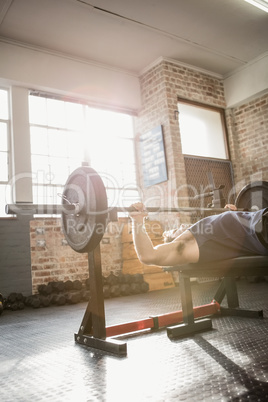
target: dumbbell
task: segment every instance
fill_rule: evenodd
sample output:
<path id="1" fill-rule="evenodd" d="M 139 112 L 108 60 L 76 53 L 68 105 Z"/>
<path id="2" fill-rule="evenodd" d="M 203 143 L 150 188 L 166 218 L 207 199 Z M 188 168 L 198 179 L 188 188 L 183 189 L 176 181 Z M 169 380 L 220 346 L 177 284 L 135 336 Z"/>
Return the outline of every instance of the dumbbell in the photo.
<path id="1" fill-rule="evenodd" d="M 144 279 L 143 280 L 143 275 L 139 273 L 135 274 L 132 276 L 132 281 L 135 283 L 142 283 Z"/>
<path id="2" fill-rule="evenodd" d="M 83 285 L 82 286 L 82 282 L 79 280 L 74 280 L 73 283 L 73 289 L 76 290 L 81 290 Z"/>
<path id="3" fill-rule="evenodd" d="M 139 283 L 131 283 L 130 286 L 130 290 L 131 294 L 137 294 L 141 293 L 141 284 Z"/>
<path id="4" fill-rule="evenodd" d="M 50 295 L 53 291 L 53 288 L 51 284 L 46 284 L 48 285 L 43 284 L 38 286 L 38 292 L 43 295 L 46 296 Z"/>
<path id="5" fill-rule="evenodd" d="M 65 293 L 66 303 L 72 304 L 76 304 L 81 302 L 81 296 L 80 292 L 72 292 L 68 293 Z"/>
<path id="6" fill-rule="evenodd" d="M 81 290 L 80 294 L 81 296 L 81 300 L 85 301 L 89 301 L 90 295 L 90 291 L 86 289 L 82 290 Z"/>
<path id="7" fill-rule="evenodd" d="M 131 289 L 130 284 L 126 283 L 122 283 L 120 286 L 120 293 L 122 296 L 126 296 L 131 294 Z"/>
<path id="8" fill-rule="evenodd" d="M 34 308 L 40 308 L 41 306 L 41 302 L 39 296 L 40 295 L 30 295 L 32 296 L 28 296 L 25 300 L 25 302 L 26 306 Z"/>
<path id="9" fill-rule="evenodd" d="M 106 278 L 106 283 L 111 286 L 114 285 L 118 284 L 119 282 L 119 277 L 113 274 L 113 273 L 109 273 L 111 274 Z"/>
<path id="10" fill-rule="evenodd" d="M 145 282 L 141 283 L 140 287 L 141 289 L 141 293 L 145 293 L 149 291 L 149 285 L 148 283 L 144 281 Z"/>
<path id="11" fill-rule="evenodd" d="M 64 282 L 64 287 L 65 291 L 68 291 L 73 290 L 73 282 L 70 280 L 68 280 Z"/>
<path id="12" fill-rule="evenodd" d="M 20 302 L 15 302 L 13 303 L 8 303 L 5 305 L 5 309 L 8 310 L 15 311 L 24 309 L 24 303 Z"/>
<path id="13" fill-rule="evenodd" d="M 61 305 L 65 305 L 66 303 L 66 298 L 64 294 L 62 293 L 58 293 L 60 294 L 53 294 L 51 297 L 51 304 L 54 304 L 59 306 Z"/>
<path id="14" fill-rule="evenodd" d="M 52 286 L 52 288 L 53 292 L 58 293 L 63 292 L 65 287 L 63 281 L 58 281 L 54 282 L 50 282 L 47 284 Z"/>
<path id="15" fill-rule="evenodd" d="M 7 297 L 7 302 L 8 304 L 12 304 L 16 302 L 17 300 L 17 294 L 13 292 L 14 293 L 10 293 Z"/>
<path id="16" fill-rule="evenodd" d="M 47 296 L 41 295 L 39 298 L 40 302 L 42 307 L 48 307 L 50 305 L 51 301 L 51 296 Z"/>
<path id="17" fill-rule="evenodd" d="M 121 293 L 120 286 L 119 284 L 115 284 L 111 286 L 110 287 L 110 296 L 112 297 L 116 297 L 120 296 Z"/>
<path id="18" fill-rule="evenodd" d="M 133 275 L 129 274 L 124 274 L 124 283 L 129 283 L 129 285 L 132 281 L 132 279 Z"/>
<path id="19" fill-rule="evenodd" d="M 108 285 L 103 285 L 103 295 L 105 299 L 110 298 L 111 294 L 110 290 L 110 286 Z"/>
<path id="20" fill-rule="evenodd" d="M 17 293 L 13 292 L 14 293 L 10 293 L 7 298 L 6 301 L 5 306 L 3 302 L 3 306 L 6 309 L 8 309 L 13 311 L 20 310 L 24 309 L 24 302 L 25 298 L 24 297 L 21 293 Z"/>

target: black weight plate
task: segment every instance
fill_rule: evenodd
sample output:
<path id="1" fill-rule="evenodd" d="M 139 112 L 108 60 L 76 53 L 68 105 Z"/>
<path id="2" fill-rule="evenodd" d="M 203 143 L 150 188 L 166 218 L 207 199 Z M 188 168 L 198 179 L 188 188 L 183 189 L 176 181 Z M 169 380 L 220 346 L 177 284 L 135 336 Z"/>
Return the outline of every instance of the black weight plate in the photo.
<path id="1" fill-rule="evenodd" d="M 244 187 L 239 193 L 236 199 L 235 204 L 239 209 L 258 210 L 268 207 L 268 182 L 264 181 L 257 181 L 249 184 Z"/>
<path id="2" fill-rule="evenodd" d="M 107 197 L 105 188 L 102 180 L 95 170 L 89 167 L 80 167 L 73 172 L 69 177 L 65 185 L 63 192 L 63 196 L 62 207 L 63 205 L 62 220 L 63 232 L 68 243 L 75 251 L 82 253 L 94 250 L 101 240 L 104 234 L 108 222 L 107 203 Z M 78 214 L 70 214 L 68 211 L 64 212 L 64 205 L 69 203 L 78 203 L 80 209 Z"/>

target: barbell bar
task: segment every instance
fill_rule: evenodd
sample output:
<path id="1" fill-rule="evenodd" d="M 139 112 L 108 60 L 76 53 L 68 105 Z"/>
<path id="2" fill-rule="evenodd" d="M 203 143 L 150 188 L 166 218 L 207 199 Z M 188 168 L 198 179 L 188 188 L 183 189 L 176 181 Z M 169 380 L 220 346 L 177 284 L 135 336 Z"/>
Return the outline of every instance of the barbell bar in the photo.
<path id="1" fill-rule="evenodd" d="M 85 206 L 80 206 L 79 202 L 73 203 L 67 202 L 63 204 L 39 204 L 25 203 L 7 204 L 5 207 L 6 214 L 33 214 L 40 215 L 53 214 L 51 215 L 62 214 L 79 215 L 84 207 Z M 240 206 L 239 210 L 255 210 L 266 206 L 268 201 L 268 182 L 264 181 L 260 181 L 258 182 L 254 182 L 247 185 L 240 191 L 236 199 L 235 204 Z M 226 212 L 226 208 L 217 208 L 213 207 L 146 207 L 146 211 L 149 213 L 170 213 L 188 212 L 190 213 L 195 211 L 200 212 L 208 212 L 219 213 Z M 97 212 L 98 211 L 87 211 L 87 213 L 95 215 L 104 213 L 108 213 L 112 216 L 120 212 L 125 213 L 134 212 L 136 208 L 130 207 L 116 207 L 110 206 L 105 210 Z M 195 199 L 202 196 L 201 194 L 192 198 Z M 259 199 L 253 198 L 255 193 Z M 263 205 L 259 205 L 261 200 Z M 213 196 L 212 192 L 208 195 Z M 204 194 L 205 197 L 208 194 Z M 62 198 L 66 200 L 66 197 Z M 251 205 L 255 203 L 256 205 Z"/>
<path id="2" fill-rule="evenodd" d="M 76 215 L 78 216 L 82 208 L 80 208 L 79 204 L 75 205 L 67 204 L 62 205 L 56 204 L 47 205 L 45 204 L 39 204 L 22 203 L 18 204 L 6 204 L 5 209 L 6 214 L 37 214 L 35 215 L 62 214 Z M 167 213 L 192 212 L 197 211 L 218 213 L 225 212 L 227 208 L 201 207 L 146 207 L 146 211 L 149 213 Z M 88 214 L 99 215 L 97 214 L 107 213 L 112 215 L 120 212 L 125 213 L 133 212 L 137 210 L 132 207 L 109 207 L 104 211 L 94 212 L 88 211 Z"/>

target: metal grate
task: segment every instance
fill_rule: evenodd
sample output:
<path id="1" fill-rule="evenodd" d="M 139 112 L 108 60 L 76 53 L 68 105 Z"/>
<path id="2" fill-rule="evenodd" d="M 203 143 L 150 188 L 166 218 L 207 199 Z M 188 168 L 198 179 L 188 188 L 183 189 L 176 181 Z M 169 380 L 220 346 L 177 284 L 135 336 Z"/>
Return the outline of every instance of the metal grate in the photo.
<path id="1" fill-rule="evenodd" d="M 212 201 L 212 197 L 200 198 L 196 200 L 192 199 L 195 195 L 211 191 L 208 175 L 212 175 L 216 187 L 223 185 L 225 186 L 222 193 L 226 203 L 234 203 L 235 199 L 233 173 L 231 161 L 193 157 L 184 156 L 186 176 L 188 186 L 189 198 L 190 196 L 189 205 L 192 207 L 200 208 L 201 207 L 207 207 Z M 199 219 L 204 216 L 204 214 L 196 213 L 191 218 L 195 220 Z"/>

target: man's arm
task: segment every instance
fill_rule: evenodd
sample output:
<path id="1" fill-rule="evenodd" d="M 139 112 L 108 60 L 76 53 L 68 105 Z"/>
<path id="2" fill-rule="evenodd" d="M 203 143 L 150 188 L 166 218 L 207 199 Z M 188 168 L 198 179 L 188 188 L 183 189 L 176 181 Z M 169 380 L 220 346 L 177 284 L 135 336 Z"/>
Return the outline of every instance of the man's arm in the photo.
<path id="1" fill-rule="evenodd" d="M 150 239 L 143 226 L 144 220 L 148 215 L 145 210 L 143 204 L 137 203 L 132 206 L 138 211 L 130 214 L 132 221 L 132 233 L 135 249 L 138 257 L 141 262 L 147 265 L 172 266 L 185 264 L 191 262 L 197 262 L 199 256 L 199 252 L 197 244 L 192 234 L 188 231 L 183 233 L 173 241 L 173 242 L 159 245 L 154 247 Z"/>

